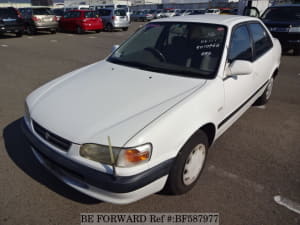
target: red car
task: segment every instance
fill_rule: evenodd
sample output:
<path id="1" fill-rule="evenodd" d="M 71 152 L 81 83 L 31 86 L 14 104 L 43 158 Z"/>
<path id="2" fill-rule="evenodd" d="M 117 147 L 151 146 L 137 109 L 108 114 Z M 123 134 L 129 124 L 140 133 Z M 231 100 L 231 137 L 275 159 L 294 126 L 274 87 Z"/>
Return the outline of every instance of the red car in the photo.
<path id="1" fill-rule="evenodd" d="M 102 21 L 102 19 L 98 17 L 95 11 L 81 10 L 72 10 L 66 12 L 59 22 L 60 28 L 65 31 L 70 31 L 80 33 L 78 34 L 83 33 L 86 31 L 96 31 L 97 33 L 101 31 L 104 27 Z"/>

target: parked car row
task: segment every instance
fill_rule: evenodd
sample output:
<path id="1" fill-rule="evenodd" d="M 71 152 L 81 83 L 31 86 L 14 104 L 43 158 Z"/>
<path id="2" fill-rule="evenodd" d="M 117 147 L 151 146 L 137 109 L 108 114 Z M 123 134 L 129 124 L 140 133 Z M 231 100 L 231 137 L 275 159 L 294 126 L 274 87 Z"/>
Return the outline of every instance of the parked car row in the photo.
<path id="1" fill-rule="evenodd" d="M 131 15 L 131 20 L 136 21 L 149 21 L 153 19 L 164 18 L 168 17 L 181 16 L 191 15 L 208 14 L 237 14 L 237 9 L 223 8 L 212 8 L 208 9 L 202 8 L 200 9 L 150 9 L 152 10 L 146 9 L 137 11 L 133 11 Z"/>
<path id="2" fill-rule="evenodd" d="M 15 33 L 17 37 L 22 36 L 24 32 L 30 35 L 36 34 L 39 31 L 48 31 L 52 34 L 56 33 L 58 29 L 70 32 L 83 33 L 87 31 L 92 31 L 99 32 L 103 30 L 112 31 L 116 29 L 128 30 L 130 22 L 125 10 L 121 9 L 107 8 L 96 10 L 73 10 L 65 11 L 62 9 L 51 9 L 46 7 L 28 8 L 21 8 L 17 9 L 12 7 L 7 7 L 5 8 L 0 8 L 0 33 Z"/>

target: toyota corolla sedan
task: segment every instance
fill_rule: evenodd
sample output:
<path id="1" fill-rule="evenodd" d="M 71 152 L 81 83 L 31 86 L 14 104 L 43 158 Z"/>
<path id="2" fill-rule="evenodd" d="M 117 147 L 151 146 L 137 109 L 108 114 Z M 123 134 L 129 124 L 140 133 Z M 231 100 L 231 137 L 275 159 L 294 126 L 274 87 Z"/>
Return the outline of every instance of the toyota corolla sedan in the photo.
<path id="1" fill-rule="evenodd" d="M 81 192 L 98 199 L 117 204 L 126 204 L 140 199 L 162 190 L 172 194 L 184 194 L 195 185 L 203 170 L 209 148 L 220 135 L 226 130 L 253 104 L 266 104 L 270 98 L 274 81 L 280 65 L 281 49 L 279 41 L 272 36 L 259 19 L 249 17 L 214 15 L 176 17 L 156 20 L 145 25 L 120 46 L 115 49 L 112 54 L 105 59 L 69 73 L 47 83 L 33 92 L 26 98 L 23 131 L 30 143 L 32 150 L 38 161 L 65 183 Z"/>

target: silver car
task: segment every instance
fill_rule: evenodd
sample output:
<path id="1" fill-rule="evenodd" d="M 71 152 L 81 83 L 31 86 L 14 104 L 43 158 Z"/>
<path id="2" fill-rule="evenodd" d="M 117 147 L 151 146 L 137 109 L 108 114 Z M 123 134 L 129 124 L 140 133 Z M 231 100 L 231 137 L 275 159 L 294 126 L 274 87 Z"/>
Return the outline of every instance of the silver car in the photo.
<path id="1" fill-rule="evenodd" d="M 24 19 L 26 32 L 29 34 L 36 34 L 38 30 L 39 31 L 40 31 L 44 30 L 49 31 L 53 34 L 57 32 L 58 26 L 58 20 L 56 16 L 53 13 L 50 8 L 44 7 L 38 7 L 36 8 L 20 8 L 19 10 L 22 15 Z"/>
<path id="2" fill-rule="evenodd" d="M 123 9 L 116 9 L 108 8 L 98 9 L 98 14 L 101 18 L 103 22 L 105 30 L 109 31 L 110 32 L 116 29 L 122 29 L 123 31 L 127 31 L 130 24 L 130 20 L 125 10 Z"/>

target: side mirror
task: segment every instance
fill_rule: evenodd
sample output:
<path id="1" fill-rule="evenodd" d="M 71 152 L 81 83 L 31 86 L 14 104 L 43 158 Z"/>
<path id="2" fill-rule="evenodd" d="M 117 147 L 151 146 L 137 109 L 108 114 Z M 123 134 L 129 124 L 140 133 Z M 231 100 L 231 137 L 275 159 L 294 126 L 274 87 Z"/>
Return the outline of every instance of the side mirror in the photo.
<path id="1" fill-rule="evenodd" d="M 244 75 L 248 75 L 252 74 L 253 70 L 253 66 L 251 62 L 244 60 L 235 60 L 227 67 L 225 76 L 235 76 Z"/>
<path id="2" fill-rule="evenodd" d="M 258 9 L 255 7 L 245 7 L 243 13 L 244 16 L 257 17 L 257 18 L 260 17 L 260 13 Z"/>
<path id="3" fill-rule="evenodd" d="M 111 48 L 111 52 L 113 52 L 119 48 L 121 46 L 119 45 L 113 45 L 112 50 Z"/>

